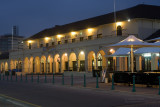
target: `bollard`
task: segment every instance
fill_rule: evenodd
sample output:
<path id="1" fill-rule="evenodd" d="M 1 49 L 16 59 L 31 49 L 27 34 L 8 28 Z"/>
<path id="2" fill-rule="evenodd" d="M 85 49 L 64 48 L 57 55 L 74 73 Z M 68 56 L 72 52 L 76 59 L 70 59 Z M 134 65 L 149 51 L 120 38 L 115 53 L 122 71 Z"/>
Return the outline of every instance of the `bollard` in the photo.
<path id="1" fill-rule="evenodd" d="M 52 82 L 54 85 L 54 72 L 53 74 L 53 78 Z"/>
<path id="2" fill-rule="evenodd" d="M 84 87 L 86 87 L 86 75 L 84 73 Z"/>
<path id="3" fill-rule="evenodd" d="M 114 73 L 112 76 L 112 86 L 111 90 L 114 90 L 115 89 L 114 84 Z"/>
<path id="4" fill-rule="evenodd" d="M 47 83 L 47 77 L 45 72 L 45 81 L 43 82 Z"/>
<path id="5" fill-rule="evenodd" d="M 22 81 L 22 72 L 21 74 L 21 83 Z"/>
<path id="6" fill-rule="evenodd" d="M 3 73 L 3 80 L 5 80 L 5 75 Z"/>
<path id="7" fill-rule="evenodd" d="M 158 95 L 160 95 L 160 76 L 158 77 L 159 81 L 159 91 Z"/>
<path id="8" fill-rule="evenodd" d="M 135 85 L 135 75 L 133 75 L 133 87 L 132 92 L 136 92 Z"/>
<path id="9" fill-rule="evenodd" d="M 39 74 L 38 72 L 37 83 L 39 83 Z"/>
<path id="10" fill-rule="evenodd" d="M 99 88 L 98 79 L 98 73 L 96 76 L 96 88 Z"/>
<path id="11" fill-rule="evenodd" d="M 27 72 L 26 75 L 26 84 L 28 81 L 27 76 Z"/>
<path id="12" fill-rule="evenodd" d="M 71 74 L 71 86 L 73 86 L 73 74 Z"/>
<path id="13" fill-rule="evenodd" d="M 11 73 L 11 78 L 10 79 L 12 83 L 12 71 Z"/>
<path id="14" fill-rule="evenodd" d="M 64 74 L 62 74 L 62 85 L 64 85 Z"/>
<path id="15" fill-rule="evenodd" d="M 16 75 L 16 83 L 17 81 L 17 73 Z"/>
<path id="16" fill-rule="evenodd" d="M 1 79 L 1 72 L 0 74 L 0 81 Z"/>
<path id="17" fill-rule="evenodd" d="M 32 72 L 31 79 L 32 84 L 33 82 L 33 74 Z"/>

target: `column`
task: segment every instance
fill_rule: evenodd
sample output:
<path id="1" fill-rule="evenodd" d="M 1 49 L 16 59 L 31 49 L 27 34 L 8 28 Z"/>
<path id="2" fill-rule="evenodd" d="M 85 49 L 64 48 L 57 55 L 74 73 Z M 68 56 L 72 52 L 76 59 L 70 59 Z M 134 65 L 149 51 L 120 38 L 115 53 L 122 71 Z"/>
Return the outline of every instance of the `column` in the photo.
<path id="1" fill-rule="evenodd" d="M 69 56 L 68 59 L 68 71 L 70 70 L 69 66 L 70 67 L 69 61 L 70 63 Z"/>
<path id="2" fill-rule="evenodd" d="M 41 66 L 41 60 L 40 63 L 40 72 L 42 75 Z"/>
<path id="3" fill-rule="evenodd" d="M 88 72 L 88 57 L 85 53 L 85 71 Z"/>
<path id="4" fill-rule="evenodd" d="M 78 63 L 79 61 L 78 57 L 76 60 L 77 64 L 77 72 L 79 72 L 80 64 Z"/>
<path id="5" fill-rule="evenodd" d="M 48 63 L 46 59 L 46 72 L 48 75 Z"/>

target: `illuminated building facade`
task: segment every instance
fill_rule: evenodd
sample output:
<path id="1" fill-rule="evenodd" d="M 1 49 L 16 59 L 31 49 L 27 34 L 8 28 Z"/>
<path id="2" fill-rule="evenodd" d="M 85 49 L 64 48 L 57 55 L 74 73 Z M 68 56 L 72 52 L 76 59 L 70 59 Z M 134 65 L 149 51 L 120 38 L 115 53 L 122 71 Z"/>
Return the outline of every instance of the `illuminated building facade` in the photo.
<path id="1" fill-rule="evenodd" d="M 129 35 L 134 35 L 140 39 L 144 39 L 148 37 L 158 30 L 160 29 L 160 14 L 156 11 L 160 11 L 160 6 L 142 5 L 137 5 L 137 6 L 122 10 L 116 12 L 117 20 L 116 24 L 114 21 L 114 13 L 110 13 L 105 15 L 99 16 L 76 22 L 71 23 L 64 25 L 56 25 L 54 28 L 46 29 L 24 40 L 24 45 L 23 50 L 10 53 L 9 60 L 5 62 L 1 60 L 1 65 L 4 63 L 8 63 L 8 69 L 16 69 L 17 64 L 21 63 L 23 65 L 18 69 L 22 69 L 22 73 L 62 73 L 66 71 L 75 71 L 79 72 L 83 71 L 88 72 L 92 72 L 93 69 L 106 69 L 110 71 L 130 71 L 129 64 L 129 57 L 107 57 L 112 54 L 117 50 L 116 48 L 112 49 L 105 46 L 116 43 L 124 39 Z M 142 70 L 141 56 L 136 56 L 136 70 Z M 152 67 L 153 70 L 157 67 Z M 1 68 L 2 71 L 2 65 Z"/>

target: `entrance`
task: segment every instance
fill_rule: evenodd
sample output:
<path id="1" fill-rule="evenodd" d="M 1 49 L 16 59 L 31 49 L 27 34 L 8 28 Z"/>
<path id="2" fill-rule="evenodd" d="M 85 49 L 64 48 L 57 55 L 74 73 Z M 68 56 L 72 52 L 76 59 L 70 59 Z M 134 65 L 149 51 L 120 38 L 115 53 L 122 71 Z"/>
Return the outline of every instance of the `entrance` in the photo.
<path id="1" fill-rule="evenodd" d="M 82 60 L 80 62 L 80 67 L 79 71 L 85 71 L 85 62 L 86 61 Z"/>
<path id="2" fill-rule="evenodd" d="M 143 57 L 142 60 L 142 70 L 148 71 L 146 70 L 151 70 L 151 57 Z"/>
<path id="3" fill-rule="evenodd" d="M 68 70 L 68 61 L 66 61 L 65 64 L 65 70 Z"/>
<path id="4" fill-rule="evenodd" d="M 73 71 L 77 71 L 77 61 L 72 61 L 73 67 Z"/>

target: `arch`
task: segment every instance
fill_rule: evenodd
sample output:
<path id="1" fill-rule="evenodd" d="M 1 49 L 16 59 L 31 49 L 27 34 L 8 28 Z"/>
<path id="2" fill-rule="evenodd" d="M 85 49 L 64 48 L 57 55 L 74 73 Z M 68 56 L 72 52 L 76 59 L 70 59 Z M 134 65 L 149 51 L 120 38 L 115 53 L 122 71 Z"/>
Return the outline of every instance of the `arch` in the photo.
<path id="1" fill-rule="evenodd" d="M 85 55 L 84 51 L 81 51 L 78 56 L 78 65 L 79 71 L 85 71 Z"/>
<path id="2" fill-rule="evenodd" d="M 11 70 L 15 69 L 14 66 L 14 62 L 11 58 L 10 63 L 10 68 Z"/>
<path id="3" fill-rule="evenodd" d="M 9 63 L 5 62 L 5 71 L 8 71 L 8 64 Z"/>
<path id="4" fill-rule="evenodd" d="M 54 57 L 54 73 L 59 73 L 60 71 L 60 55 L 58 54 L 57 53 Z"/>
<path id="5" fill-rule="evenodd" d="M 47 57 L 43 56 L 42 55 L 40 63 L 41 65 L 41 73 L 46 73 L 47 72 L 45 68 L 46 68 L 46 58 Z"/>
<path id="6" fill-rule="evenodd" d="M 88 54 L 88 71 L 92 71 L 92 69 L 96 69 L 96 59 L 95 52 L 94 51 L 90 51 Z"/>
<path id="7" fill-rule="evenodd" d="M 48 63 L 47 67 L 47 71 L 48 73 L 52 73 L 53 71 L 52 72 L 53 59 L 50 54 L 47 59 L 47 65 Z"/>
<path id="8" fill-rule="evenodd" d="M 24 71 L 25 73 L 29 73 L 29 60 L 27 56 L 24 60 Z"/>
<path id="9" fill-rule="evenodd" d="M 75 53 L 71 53 L 69 57 L 69 68 L 70 70 L 77 71 L 77 59 L 76 61 L 77 58 Z"/>
<path id="10" fill-rule="evenodd" d="M 34 63 L 34 58 L 32 57 L 30 57 L 29 62 L 29 66 L 28 70 L 29 68 L 29 73 L 33 73 L 34 71 L 34 66 L 35 68 Z"/>
<path id="11" fill-rule="evenodd" d="M 1 64 L 1 72 L 4 72 L 5 71 L 5 67 L 3 61 Z"/>
<path id="12" fill-rule="evenodd" d="M 33 66 L 34 64 L 34 73 L 40 73 L 40 59 L 37 55 L 37 57 L 35 57 L 34 62 Z"/>
<path id="13" fill-rule="evenodd" d="M 122 34 L 122 28 L 119 24 L 119 26 L 117 26 L 117 36 L 121 36 Z"/>
<path id="14" fill-rule="evenodd" d="M 62 66 L 61 67 L 62 71 L 67 70 L 68 70 L 68 55 L 69 54 L 66 53 L 62 54 L 61 61 Z"/>
<path id="15" fill-rule="evenodd" d="M 97 54 L 97 65 L 98 69 L 102 70 L 105 69 L 106 69 L 106 61 L 105 52 L 102 50 L 100 50 Z"/>

